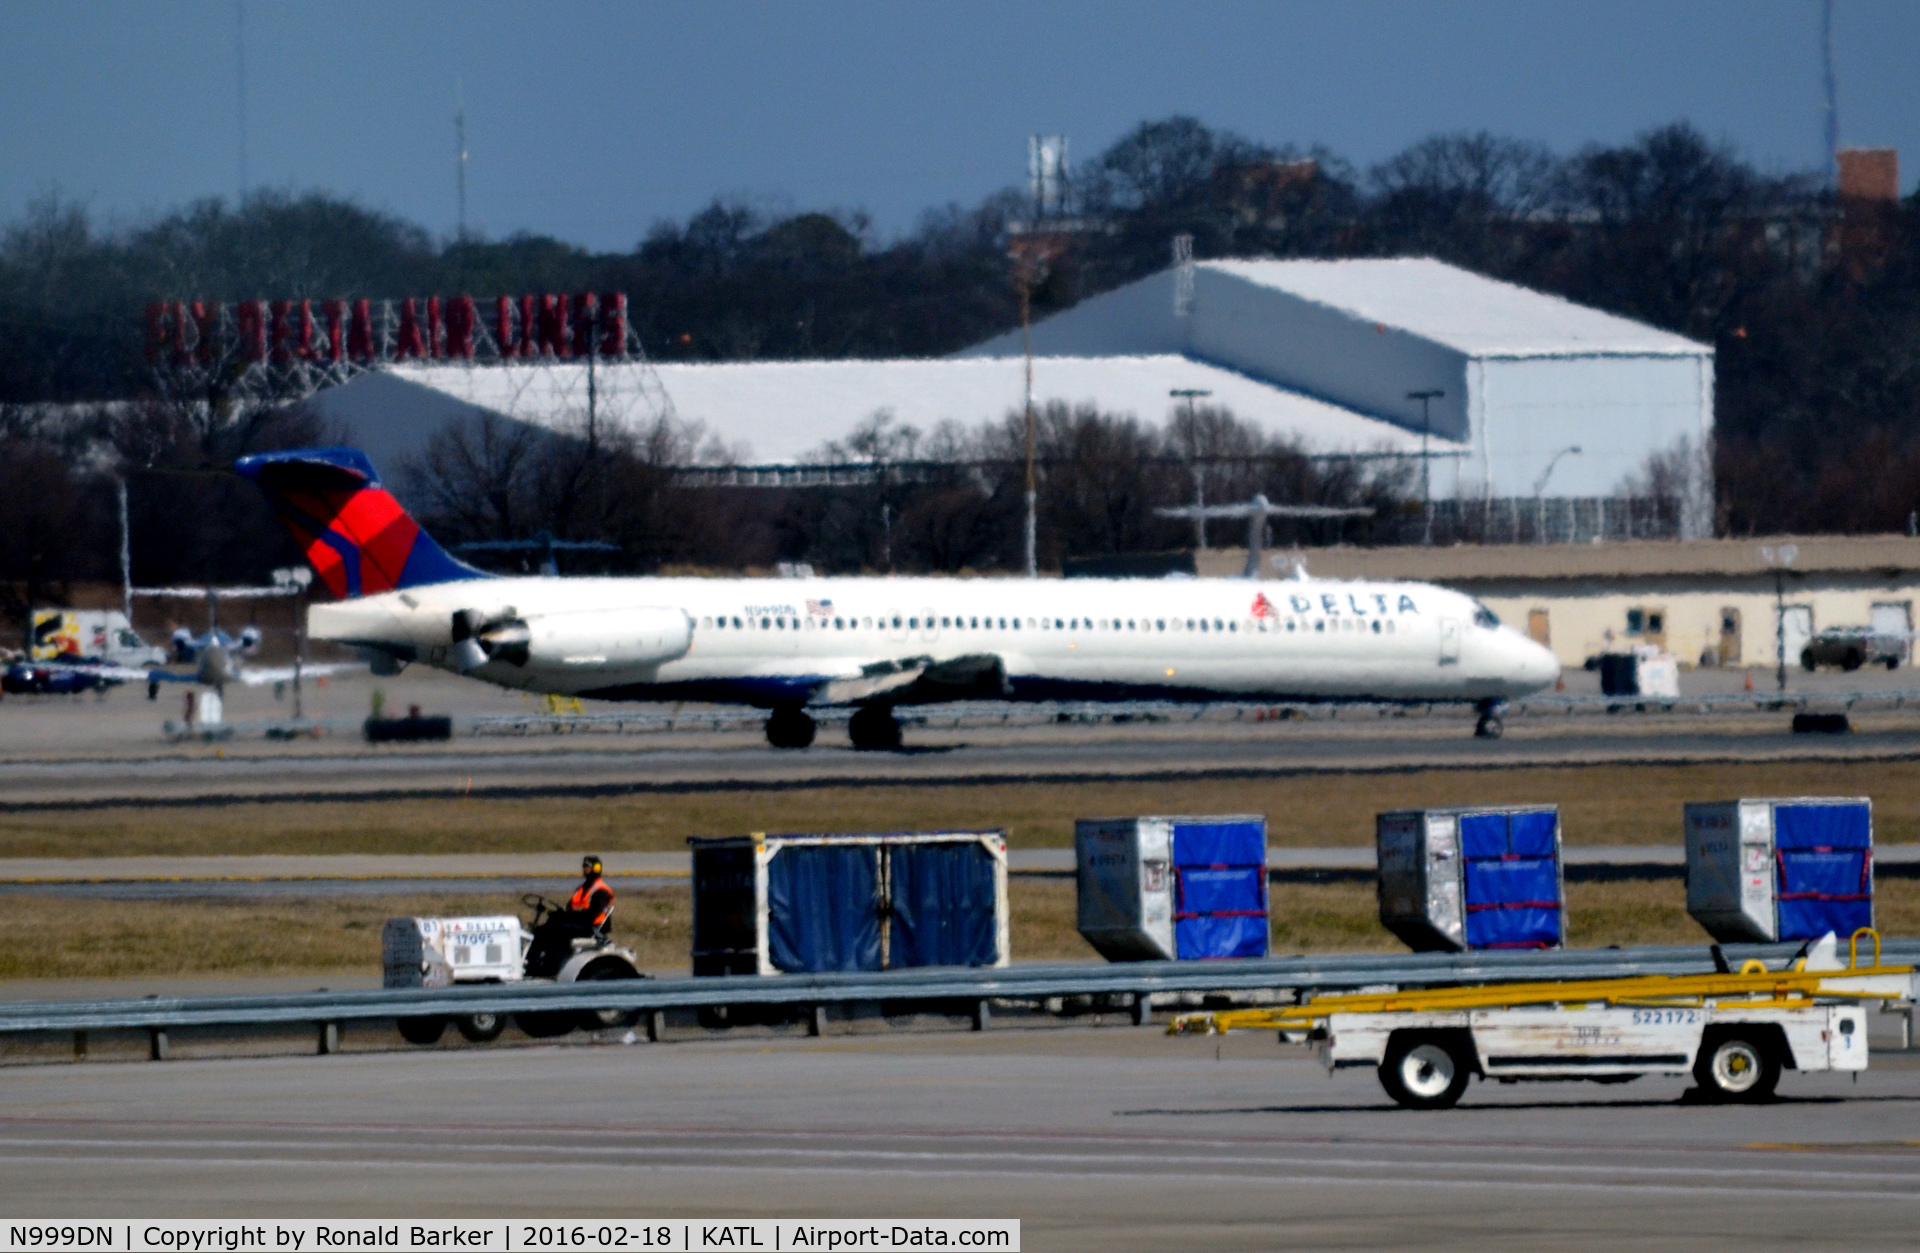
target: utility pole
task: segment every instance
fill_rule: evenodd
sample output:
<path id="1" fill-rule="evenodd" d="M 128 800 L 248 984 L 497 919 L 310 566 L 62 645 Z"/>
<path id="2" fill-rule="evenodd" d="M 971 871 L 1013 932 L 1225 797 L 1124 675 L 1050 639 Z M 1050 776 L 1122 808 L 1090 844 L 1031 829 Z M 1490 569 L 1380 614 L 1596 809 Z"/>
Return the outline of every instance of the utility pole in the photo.
<path id="1" fill-rule="evenodd" d="M 130 630 L 133 626 L 133 599 L 130 564 L 130 538 L 128 489 L 125 477 L 120 475 L 116 480 L 116 488 L 120 546 L 119 555 L 123 597 L 123 610 Z"/>
<path id="2" fill-rule="evenodd" d="M 1837 109 L 1837 87 L 1834 66 L 1832 36 L 1833 0 L 1823 0 L 1821 33 L 1822 43 L 1823 81 L 1825 101 L 1824 122 L 1824 134 L 1827 162 L 1826 177 L 1829 187 L 1837 185 L 1838 116 Z"/>
<path id="3" fill-rule="evenodd" d="M 239 203 L 243 209 L 247 200 L 249 179 L 247 141 L 247 90 L 245 56 L 245 0 L 236 0 L 236 65 Z"/>
<path id="4" fill-rule="evenodd" d="M 1407 398 L 1422 401 L 1421 483 L 1423 510 L 1423 545 L 1431 546 L 1432 540 L 1432 516 L 1430 486 L 1430 401 L 1445 396 L 1443 389 L 1428 389 L 1407 392 Z"/>
<path id="5" fill-rule="evenodd" d="M 468 154 L 465 133 L 463 83 L 456 79 L 456 112 L 454 121 L 456 133 L 457 228 L 457 241 L 464 242 L 467 237 L 467 198 L 466 177 Z"/>
<path id="6" fill-rule="evenodd" d="M 1026 578 L 1037 579 L 1037 491 L 1036 468 L 1036 429 L 1033 387 L 1033 365 L 1030 316 L 1031 271 L 1023 264 L 1020 269 L 1020 300 L 1025 372 L 1024 398 L 1025 432 L 1024 555 Z"/>
<path id="7" fill-rule="evenodd" d="M 1206 511 L 1204 492 L 1203 468 L 1199 460 L 1198 437 L 1194 403 L 1196 399 L 1211 396 L 1210 389 L 1170 389 L 1169 396 L 1186 401 L 1188 451 L 1195 493 L 1195 511 L 1193 515 L 1196 534 L 1196 546 L 1199 551 L 1207 550 L 1206 520 L 1209 515 Z M 1266 515 L 1262 514 L 1262 526 Z"/>

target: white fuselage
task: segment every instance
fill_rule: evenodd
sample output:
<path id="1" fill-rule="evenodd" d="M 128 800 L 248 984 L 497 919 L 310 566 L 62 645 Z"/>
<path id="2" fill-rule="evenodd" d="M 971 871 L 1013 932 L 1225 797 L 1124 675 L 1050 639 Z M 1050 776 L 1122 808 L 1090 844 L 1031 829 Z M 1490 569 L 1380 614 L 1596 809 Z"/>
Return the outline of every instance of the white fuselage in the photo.
<path id="1" fill-rule="evenodd" d="M 860 685 L 861 676 L 890 668 L 995 663 L 998 695 L 1013 699 L 1260 699 L 1322 701 L 1499 700 L 1553 684 L 1560 670 L 1549 650 L 1498 622 L 1466 595 L 1428 584 L 1321 581 L 890 578 L 741 579 L 516 577 L 443 583 L 312 607 L 311 637 L 368 647 L 517 689 L 627 700 L 707 700 L 758 705 L 847 703 L 884 698 L 885 689 Z M 455 614 L 477 624 L 510 623 L 521 661 L 456 640 Z"/>

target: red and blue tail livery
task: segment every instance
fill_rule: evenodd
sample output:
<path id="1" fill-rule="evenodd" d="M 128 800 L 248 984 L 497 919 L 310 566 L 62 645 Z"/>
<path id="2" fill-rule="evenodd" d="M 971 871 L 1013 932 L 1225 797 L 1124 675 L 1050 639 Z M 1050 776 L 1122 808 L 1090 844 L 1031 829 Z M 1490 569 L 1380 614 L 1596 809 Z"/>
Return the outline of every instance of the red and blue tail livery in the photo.
<path id="1" fill-rule="evenodd" d="M 492 577 L 450 556 L 423 530 L 381 484 L 369 459 L 356 448 L 334 447 L 265 453 L 246 457 L 236 463 L 235 472 L 258 483 L 302 547 L 315 572 L 336 598 L 344 599 L 419 586 Z"/>

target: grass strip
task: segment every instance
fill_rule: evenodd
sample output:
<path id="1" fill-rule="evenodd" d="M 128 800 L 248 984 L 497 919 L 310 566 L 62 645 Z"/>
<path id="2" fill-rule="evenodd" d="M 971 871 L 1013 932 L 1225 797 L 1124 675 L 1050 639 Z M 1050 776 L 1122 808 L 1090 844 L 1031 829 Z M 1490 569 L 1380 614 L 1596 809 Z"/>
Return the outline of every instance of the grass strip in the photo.
<path id="1" fill-rule="evenodd" d="M 379 973 L 381 923 L 390 916 L 516 913 L 510 895 L 418 895 L 413 896 L 87 901 L 29 895 L 9 897 L 0 922 L 0 979 L 246 976 L 339 972 Z M 1707 936 L 1684 912 L 1684 886 L 1675 880 L 1569 884 L 1569 932 L 1576 946 L 1707 943 Z M 1378 925 L 1374 888 L 1362 883 L 1272 885 L 1273 953 L 1403 951 L 1403 945 Z M 1016 960 L 1095 960 L 1097 956 L 1075 930 L 1075 886 L 1066 879 L 1015 878 L 1009 885 L 1013 950 Z M 644 967 L 660 971 L 685 970 L 690 946 L 690 893 L 684 887 L 620 891 L 615 937 L 636 950 Z M 1920 881 L 1892 880 L 1878 885 L 1877 917 L 1884 935 L 1920 935 Z"/>
<path id="2" fill-rule="evenodd" d="M 687 836 L 733 835 L 757 831 L 826 832 L 1003 827 L 1015 847 L 1070 847 L 1075 819 L 1116 815 L 1258 813 L 1267 816 L 1271 844 L 1292 847 L 1371 845 L 1376 814 L 1389 810 L 1463 804 L 1558 803 L 1569 844 L 1678 844 L 1683 803 L 1745 796 L 1864 795 L 1874 800 L 1876 837 L 1880 843 L 1920 842 L 1920 762 L 1902 763 L 1758 763 L 1742 765 L 1544 767 L 1339 774 L 1267 779 L 964 785 L 947 784 L 804 788 L 778 792 L 715 792 L 594 798 L 253 802 L 190 810 L 126 808 L 0 814 L 0 858 L 184 855 L 416 854 L 682 850 Z"/>

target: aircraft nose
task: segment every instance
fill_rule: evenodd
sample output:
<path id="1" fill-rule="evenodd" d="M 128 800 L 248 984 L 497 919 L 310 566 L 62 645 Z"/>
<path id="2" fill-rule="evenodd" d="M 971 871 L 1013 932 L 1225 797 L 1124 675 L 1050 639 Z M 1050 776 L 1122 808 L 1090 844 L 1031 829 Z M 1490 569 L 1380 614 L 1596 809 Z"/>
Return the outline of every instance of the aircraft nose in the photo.
<path id="1" fill-rule="evenodd" d="M 1523 681 L 1542 687 L 1552 684 L 1561 676 L 1561 665 L 1550 649 L 1534 640 L 1516 633 L 1518 647 L 1520 652 L 1518 671 Z"/>

